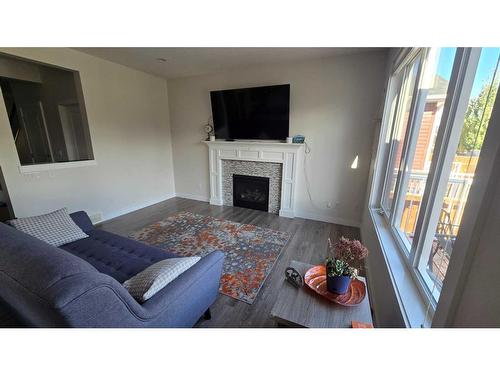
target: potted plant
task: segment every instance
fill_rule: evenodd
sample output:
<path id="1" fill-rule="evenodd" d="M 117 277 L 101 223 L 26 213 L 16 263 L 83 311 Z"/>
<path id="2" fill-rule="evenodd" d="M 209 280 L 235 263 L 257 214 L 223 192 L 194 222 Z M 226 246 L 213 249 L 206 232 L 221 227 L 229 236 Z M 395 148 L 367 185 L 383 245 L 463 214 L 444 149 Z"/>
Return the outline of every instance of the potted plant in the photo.
<path id="1" fill-rule="evenodd" d="M 342 237 L 333 247 L 329 238 L 328 242 L 330 251 L 334 255 L 326 259 L 327 288 L 330 293 L 343 294 L 347 292 L 351 282 L 351 280 L 356 278 L 358 274 L 358 270 L 363 267 L 363 260 L 368 256 L 368 251 L 366 247 L 362 245 L 360 241 L 356 240 L 352 240 Z"/>
<path id="2" fill-rule="evenodd" d="M 330 257 L 326 261 L 327 283 L 327 288 L 329 292 L 339 294 L 343 294 L 347 292 L 350 285 L 351 280 L 354 276 L 355 269 L 349 266 L 345 261 L 341 259 L 337 259 Z"/>

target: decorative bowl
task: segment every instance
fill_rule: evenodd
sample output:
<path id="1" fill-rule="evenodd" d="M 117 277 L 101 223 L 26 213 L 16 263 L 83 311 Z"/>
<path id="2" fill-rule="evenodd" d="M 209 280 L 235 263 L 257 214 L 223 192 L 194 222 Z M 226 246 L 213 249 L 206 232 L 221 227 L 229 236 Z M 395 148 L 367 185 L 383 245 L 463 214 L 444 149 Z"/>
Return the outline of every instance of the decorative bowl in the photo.
<path id="1" fill-rule="evenodd" d="M 320 295 L 331 301 L 344 306 L 353 306 L 362 302 L 366 295 L 366 289 L 365 285 L 361 280 L 355 279 L 351 281 L 348 291 L 344 294 L 338 294 L 332 293 L 327 290 L 326 271 L 326 267 L 323 265 L 318 265 L 309 269 L 304 276 L 304 280 L 308 287 Z"/>

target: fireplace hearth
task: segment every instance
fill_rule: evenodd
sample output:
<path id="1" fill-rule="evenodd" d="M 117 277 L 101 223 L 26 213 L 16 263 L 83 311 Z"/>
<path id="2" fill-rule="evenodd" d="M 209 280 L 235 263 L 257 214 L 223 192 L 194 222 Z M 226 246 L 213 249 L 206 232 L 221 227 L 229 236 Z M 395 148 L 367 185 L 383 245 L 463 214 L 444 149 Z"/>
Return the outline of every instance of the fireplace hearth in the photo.
<path id="1" fill-rule="evenodd" d="M 235 206 L 254 209 L 268 212 L 269 208 L 269 183 L 270 179 L 267 177 L 262 177 L 243 175 L 233 174 L 233 205 Z"/>

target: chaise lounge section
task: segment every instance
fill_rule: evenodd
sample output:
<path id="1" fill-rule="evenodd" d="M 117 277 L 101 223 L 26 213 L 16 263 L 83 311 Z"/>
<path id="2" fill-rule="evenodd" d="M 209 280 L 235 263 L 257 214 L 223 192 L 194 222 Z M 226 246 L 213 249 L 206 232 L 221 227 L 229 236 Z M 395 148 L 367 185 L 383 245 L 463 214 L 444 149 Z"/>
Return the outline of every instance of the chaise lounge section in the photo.
<path id="1" fill-rule="evenodd" d="M 0 224 L 0 297 L 25 325 L 36 327 L 192 327 L 214 302 L 217 297 L 224 255 L 218 251 L 210 253 L 142 304 L 136 301 L 122 285 L 124 281 L 157 262 L 175 255 L 153 247 L 95 228 L 84 211 L 71 214 L 72 219 L 89 237 L 62 246 L 57 248 L 4 224 Z"/>

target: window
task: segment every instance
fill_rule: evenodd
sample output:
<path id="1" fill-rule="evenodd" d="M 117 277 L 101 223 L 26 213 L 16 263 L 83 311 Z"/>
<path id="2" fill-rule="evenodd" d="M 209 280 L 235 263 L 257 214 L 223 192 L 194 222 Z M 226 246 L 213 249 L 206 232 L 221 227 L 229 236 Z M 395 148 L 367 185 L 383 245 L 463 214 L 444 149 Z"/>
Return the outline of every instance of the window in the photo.
<path id="1" fill-rule="evenodd" d="M 12 132 L 21 165 L 43 164 L 87 160 L 93 160 L 93 155 L 81 88 L 78 72 L 58 68 L 5 56 L 0 56 L 0 85 Z"/>
<path id="2" fill-rule="evenodd" d="M 420 59 L 416 58 L 401 74 L 402 84 L 396 111 L 393 114 L 393 128 L 391 132 L 391 145 L 387 170 L 386 183 L 384 189 L 384 198 L 382 202 L 382 206 L 389 211 L 392 207 L 394 196 L 394 192 L 401 161 L 403 147 L 406 135 L 406 131 L 409 121 L 411 105 L 415 87 L 418 67 Z"/>
<path id="3" fill-rule="evenodd" d="M 500 78 L 499 66 L 500 48 L 471 49 L 467 48 L 427 48 L 412 50 L 395 72 L 391 78 L 384 117 L 387 129 L 383 163 L 385 169 L 380 204 L 396 242 L 400 248 L 421 290 L 434 307 L 437 303 L 463 215 L 498 89 Z"/>
<path id="4" fill-rule="evenodd" d="M 396 227 L 408 251 L 410 250 L 414 239 L 416 222 L 420 209 L 420 202 L 424 192 L 428 176 L 438 129 L 440 125 L 443 108 L 447 95 L 447 91 L 453 65 L 455 49 L 432 49 L 428 51 L 418 87 L 418 95 L 414 104 L 415 115 L 413 128 L 411 132 L 412 142 L 407 151 L 406 162 L 407 168 L 403 172 L 400 180 L 402 196 L 395 210 L 395 219 Z"/>
<path id="5" fill-rule="evenodd" d="M 456 139 L 451 140 L 448 151 L 452 156 L 452 164 L 448 173 L 443 172 L 441 176 L 443 180 L 444 193 L 442 193 L 430 224 L 428 234 L 423 242 L 423 250 L 418 265 L 418 270 L 437 298 L 447 271 L 447 267 L 453 250 L 453 246 L 458 233 L 477 165 L 499 85 L 499 73 L 500 49 L 494 48 L 484 48 L 481 53 L 471 91 L 467 103 L 465 114 L 460 124 Z"/>

